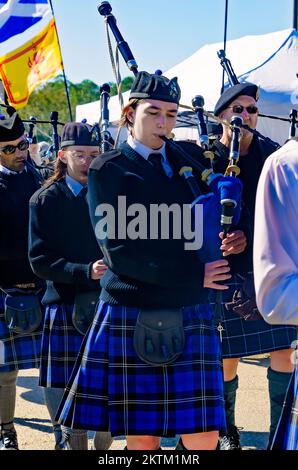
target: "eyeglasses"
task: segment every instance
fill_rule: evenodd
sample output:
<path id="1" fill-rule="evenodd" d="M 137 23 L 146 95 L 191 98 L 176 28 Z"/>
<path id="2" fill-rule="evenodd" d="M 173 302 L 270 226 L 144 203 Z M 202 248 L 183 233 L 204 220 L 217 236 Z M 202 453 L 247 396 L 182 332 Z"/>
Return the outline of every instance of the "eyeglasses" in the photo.
<path id="1" fill-rule="evenodd" d="M 256 114 L 258 111 L 258 107 L 254 106 L 255 105 L 250 105 L 246 107 L 245 107 L 242 105 L 233 105 L 235 106 L 230 106 L 227 108 L 231 108 L 233 111 L 233 113 L 240 114 L 244 111 L 244 109 L 250 114 Z"/>
<path id="2" fill-rule="evenodd" d="M 28 150 L 29 146 L 29 142 L 27 140 L 23 140 L 16 145 L 17 146 L 12 145 L 8 145 L 4 147 L 0 148 L 1 153 L 2 152 L 6 155 L 11 155 L 15 153 L 16 149 L 18 149 L 21 151 Z"/>
<path id="3" fill-rule="evenodd" d="M 94 158 L 98 157 L 101 154 L 99 153 L 93 154 L 89 154 L 81 153 L 74 151 L 70 151 L 70 152 L 72 156 L 73 157 L 77 159 Z"/>

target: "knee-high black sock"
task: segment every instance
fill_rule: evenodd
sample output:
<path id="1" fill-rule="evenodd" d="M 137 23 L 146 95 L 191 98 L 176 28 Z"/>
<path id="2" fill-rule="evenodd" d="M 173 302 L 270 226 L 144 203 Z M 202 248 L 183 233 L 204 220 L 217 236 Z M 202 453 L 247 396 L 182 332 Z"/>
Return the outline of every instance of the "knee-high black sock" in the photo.
<path id="1" fill-rule="evenodd" d="M 97 431 L 94 436 L 93 443 L 93 448 L 96 450 L 108 450 L 111 445 L 113 441 L 113 437 L 112 437 L 110 432 L 99 432 Z"/>
<path id="2" fill-rule="evenodd" d="M 292 373 L 275 371 L 269 367 L 268 369 L 267 376 L 269 389 L 270 405 L 270 431 L 268 444 L 268 448 L 270 448 L 277 426 L 282 410 L 283 404 L 289 383 Z"/>
<path id="3" fill-rule="evenodd" d="M 184 445 L 182 439 L 180 438 L 175 449 L 176 450 L 183 451 L 187 451 L 187 449 Z"/>
<path id="4" fill-rule="evenodd" d="M 225 409 L 227 425 L 227 429 L 228 428 L 232 426 L 235 426 L 235 412 L 236 394 L 238 387 L 238 377 L 236 374 L 235 378 L 229 381 L 225 381 L 224 384 L 224 391 Z"/>
<path id="5" fill-rule="evenodd" d="M 0 375 L 0 425 L 2 429 L 10 430 L 14 428 L 13 422 L 14 418 L 16 397 L 16 389 L 17 371 L 12 371 L 8 372 L 1 372 Z"/>

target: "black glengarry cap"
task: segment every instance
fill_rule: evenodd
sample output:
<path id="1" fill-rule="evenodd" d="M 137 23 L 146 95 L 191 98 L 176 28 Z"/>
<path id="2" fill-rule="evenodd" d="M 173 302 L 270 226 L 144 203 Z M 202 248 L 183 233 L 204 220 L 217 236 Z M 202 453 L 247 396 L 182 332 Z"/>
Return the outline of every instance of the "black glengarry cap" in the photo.
<path id="1" fill-rule="evenodd" d="M 137 75 L 132 85 L 129 99 L 151 99 L 175 103 L 179 104 L 180 99 L 181 95 L 181 91 L 177 81 L 177 77 L 170 79 L 164 76 L 155 74 L 151 74 L 144 71 L 140 71 Z"/>
<path id="2" fill-rule="evenodd" d="M 0 142 L 6 142 L 15 140 L 19 138 L 24 135 L 25 129 L 22 121 L 16 111 L 13 107 L 8 107 L 7 110 L 8 116 L 3 116 L 0 120 Z"/>
<path id="3" fill-rule="evenodd" d="M 61 148 L 72 146 L 100 146 L 100 136 L 95 127 L 85 123 L 79 122 L 67 122 L 62 130 L 61 143 Z"/>

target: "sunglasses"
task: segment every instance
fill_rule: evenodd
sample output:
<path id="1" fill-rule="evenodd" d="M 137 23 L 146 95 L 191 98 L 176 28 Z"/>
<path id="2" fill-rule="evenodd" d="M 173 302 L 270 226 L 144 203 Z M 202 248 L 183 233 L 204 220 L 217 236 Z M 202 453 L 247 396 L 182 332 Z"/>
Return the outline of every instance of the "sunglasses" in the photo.
<path id="1" fill-rule="evenodd" d="M 15 153 L 16 149 L 18 149 L 21 151 L 28 150 L 29 146 L 29 142 L 27 140 L 23 140 L 16 145 L 17 146 L 12 145 L 8 145 L 2 148 L 0 148 L 0 151 L 4 153 L 6 155 L 11 155 Z"/>
<path id="2" fill-rule="evenodd" d="M 254 106 L 255 105 L 250 105 L 246 107 L 245 107 L 242 105 L 235 105 L 233 106 L 227 107 L 230 108 L 233 110 L 233 113 L 240 114 L 244 111 L 244 109 L 250 114 L 256 114 L 258 111 L 258 107 Z"/>

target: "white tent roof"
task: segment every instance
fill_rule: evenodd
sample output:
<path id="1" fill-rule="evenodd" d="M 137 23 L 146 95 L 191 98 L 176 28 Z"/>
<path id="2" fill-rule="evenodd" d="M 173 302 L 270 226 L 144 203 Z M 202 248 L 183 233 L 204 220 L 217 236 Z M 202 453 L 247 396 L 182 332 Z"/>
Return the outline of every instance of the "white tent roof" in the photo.
<path id="1" fill-rule="evenodd" d="M 247 36 L 227 42 L 226 53 L 231 62 L 235 72 L 241 81 L 250 81 L 260 86 L 260 94 L 259 107 L 261 113 L 272 114 L 288 117 L 291 108 L 297 107 L 298 99 L 298 80 L 296 76 L 298 69 L 298 34 L 296 30 L 289 29 L 263 35 Z M 181 103 L 189 106 L 194 95 L 202 95 L 205 100 L 205 110 L 212 110 L 220 94 L 222 78 L 222 68 L 216 52 L 222 48 L 222 43 L 206 44 L 188 58 L 164 73 L 169 78 L 177 76 L 182 92 Z M 275 140 L 282 142 L 287 138 L 289 124 L 267 119 L 260 119 L 258 128 L 261 132 Z M 99 100 L 88 104 L 77 106 L 76 115 L 77 121 L 85 118 L 92 123 L 99 120 L 100 108 Z M 110 122 L 116 122 L 120 116 L 120 109 L 118 97 L 112 97 L 109 102 L 110 116 Z M 125 92 L 123 97 L 127 103 L 129 92 Z M 189 138 L 191 130 L 187 130 Z"/>

